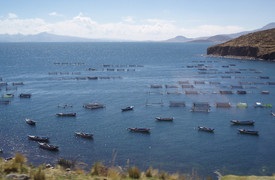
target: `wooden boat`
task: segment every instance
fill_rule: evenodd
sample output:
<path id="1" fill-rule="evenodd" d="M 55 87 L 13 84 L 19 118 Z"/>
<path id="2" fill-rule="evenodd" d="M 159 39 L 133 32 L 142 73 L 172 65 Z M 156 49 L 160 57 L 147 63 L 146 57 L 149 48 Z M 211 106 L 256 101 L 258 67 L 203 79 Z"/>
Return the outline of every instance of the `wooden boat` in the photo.
<path id="1" fill-rule="evenodd" d="M 40 148 L 52 151 L 56 151 L 60 150 L 58 148 L 60 147 L 46 143 L 44 143 L 38 142 Z"/>
<path id="2" fill-rule="evenodd" d="M 31 94 L 23 93 L 22 93 L 18 96 L 21 98 L 31 98 Z"/>
<path id="3" fill-rule="evenodd" d="M 79 132 L 75 132 L 75 135 L 83 138 L 92 139 L 93 138 L 93 134 L 89 133 Z"/>
<path id="4" fill-rule="evenodd" d="M 14 94 L 13 94 L 8 93 L 1 96 L 4 98 L 13 98 L 14 96 Z"/>
<path id="5" fill-rule="evenodd" d="M 265 90 L 260 93 L 262 94 L 269 94 L 269 91 Z"/>
<path id="6" fill-rule="evenodd" d="M 259 131 L 250 130 L 242 129 L 238 129 L 239 133 L 244 134 L 255 135 L 259 135 L 258 132 Z"/>
<path id="7" fill-rule="evenodd" d="M 234 120 L 229 121 L 235 125 L 254 125 L 255 122 L 253 121 L 244 121 Z"/>
<path id="8" fill-rule="evenodd" d="M 31 135 L 28 135 L 28 139 L 30 140 L 42 142 L 49 142 L 49 138 L 47 137 L 43 137 Z"/>
<path id="9" fill-rule="evenodd" d="M 76 113 L 57 113 L 56 116 L 63 117 L 75 117 L 76 115 Z"/>
<path id="10" fill-rule="evenodd" d="M 25 118 L 26 123 L 30 125 L 35 126 L 36 125 L 36 121 L 32 120 L 27 118 L 26 120 Z"/>
<path id="11" fill-rule="evenodd" d="M 145 133 L 150 133 L 150 128 L 128 128 L 128 130 L 132 132 Z"/>
<path id="12" fill-rule="evenodd" d="M 87 109 L 98 109 L 106 107 L 102 104 L 98 103 L 87 103 L 89 104 L 84 104 L 83 107 Z"/>
<path id="13" fill-rule="evenodd" d="M 124 112 L 125 111 L 130 111 L 134 109 L 134 106 L 130 106 L 120 109 Z"/>
<path id="14" fill-rule="evenodd" d="M 155 119 L 158 121 L 172 121 L 175 119 L 172 117 L 156 117 Z"/>
<path id="15" fill-rule="evenodd" d="M 214 132 L 214 128 L 205 127 L 201 126 L 198 126 L 198 130 L 201 131 L 209 132 L 213 133 Z"/>

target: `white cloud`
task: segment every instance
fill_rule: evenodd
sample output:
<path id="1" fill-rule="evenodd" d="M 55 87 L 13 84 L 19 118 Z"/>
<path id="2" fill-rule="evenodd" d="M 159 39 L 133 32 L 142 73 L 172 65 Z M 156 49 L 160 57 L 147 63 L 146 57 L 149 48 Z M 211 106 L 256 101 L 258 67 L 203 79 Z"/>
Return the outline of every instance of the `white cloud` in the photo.
<path id="1" fill-rule="evenodd" d="M 8 15 L 8 19 L 15 19 L 19 17 L 17 15 L 13 13 L 9 13 Z"/>
<path id="2" fill-rule="evenodd" d="M 47 15 L 51 16 L 58 17 L 63 17 L 63 15 L 56 12 L 52 12 Z"/>
<path id="3" fill-rule="evenodd" d="M 174 37 L 178 35 L 181 35 L 189 37 L 197 37 L 239 32 L 244 30 L 242 27 L 234 26 L 201 25 L 197 27 L 187 28 L 178 27 L 175 21 L 159 19 L 153 19 L 137 20 L 130 16 L 126 16 L 120 22 L 110 23 L 101 23 L 94 20 L 90 17 L 86 16 L 82 13 L 81 13 L 71 19 L 59 21 L 54 23 L 50 23 L 38 18 L 28 19 L 20 19 L 14 14 L 9 14 L 9 18 L 0 21 L 0 34 L 15 34 L 19 33 L 24 34 L 34 34 L 42 32 L 49 32 L 54 34 L 74 36 L 90 38 L 105 38 L 116 39 L 139 40 L 162 40 Z M 58 13 L 53 12 L 52 15 L 57 15 Z"/>
<path id="4" fill-rule="evenodd" d="M 122 19 L 124 22 L 131 23 L 135 23 L 135 21 L 133 17 L 131 16 L 125 16 L 127 17 L 123 17 Z"/>

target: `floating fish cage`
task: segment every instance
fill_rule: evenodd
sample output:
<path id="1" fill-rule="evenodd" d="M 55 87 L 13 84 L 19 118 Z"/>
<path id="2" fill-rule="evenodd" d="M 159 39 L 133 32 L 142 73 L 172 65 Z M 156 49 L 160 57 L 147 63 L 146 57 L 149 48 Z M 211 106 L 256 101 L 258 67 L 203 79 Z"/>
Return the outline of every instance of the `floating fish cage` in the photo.
<path id="1" fill-rule="evenodd" d="M 206 102 L 195 102 L 197 103 L 193 103 L 193 105 L 191 109 L 192 112 L 210 112 L 210 104 Z"/>
<path id="2" fill-rule="evenodd" d="M 226 94 L 233 94 L 233 92 L 229 90 L 222 90 L 218 92 L 221 92 L 219 93 L 223 95 Z"/>
<path id="3" fill-rule="evenodd" d="M 154 84 L 149 87 L 151 88 L 162 88 L 162 85 Z"/>
<path id="4" fill-rule="evenodd" d="M 237 107 L 240 108 L 247 108 L 248 107 L 247 103 L 239 102 L 238 104 L 237 102 Z"/>
<path id="5" fill-rule="evenodd" d="M 228 102 L 217 102 L 216 104 L 216 108 L 231 108 L 231 104 Z"/>
<path id="6" fill-rule="evenodd" d="M 231 85 L 231 88 L 234 89 L 243 89 L 243 86 L 239 85 Z"/>
<path id="7" fill-rule="evenodd" d="M 203 81 L 194 81 L 194 84 L 205 84 L 205 82 Z"/>
<path id="8" fill-rule="evenodd" d="M 239 90 L 238 89 L 237 94 L 247 94 L 247 92 L 243 90 Z"/>
<path id="9" fill-rule="evenodd" d="M 179 84 L 189 84 L 189 81 L 178 81 Z"/>
<path id="10" fill-rule="evenodd" d="M 182 85 L 182 88 L 194 88 L 194 86 L 192 85 Z"/>
<path id="11" fill-rule="evenodd" d="M 185 107 L 186 105 L 184 101 L 170 101 L 169 107 Z"/>
<path id="12" fill-rule="evenodd" d="M 188 95 L 196 95 L 200 93 L 197 91 L 185 91 L 185 94 Z"/>
<path id="13" fill-rule="evenodd" d="M 165 88 L 178 88 L 178 86 L 176 85 L 165 85 Z"/>

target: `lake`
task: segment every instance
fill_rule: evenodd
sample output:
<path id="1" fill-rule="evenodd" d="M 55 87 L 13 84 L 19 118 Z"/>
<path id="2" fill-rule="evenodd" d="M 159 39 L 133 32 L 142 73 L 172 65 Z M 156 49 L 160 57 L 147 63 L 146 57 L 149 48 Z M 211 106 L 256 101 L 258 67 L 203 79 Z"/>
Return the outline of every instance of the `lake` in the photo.
<path id="1" fill-rule="evenodd" d="M 8 105 L 0 103 L 0 147 L 5 151 L 0 156 L 6 158 L 11 156 L 18 152 L 24 154 L 32 164 L 47 163 L 55 163 L 59 158 L 63 158 L 85 162 L 89 167 L 96 162 L 100 161 L 107 165 L 136 166 L 145 171 L 149 166 L 170 172 L 176 172 L 189 173 L 195 170 L 199 175 L 212 176 L 214 171 L 218 171 L 224 174 L 253 175 L 272 175 L 275 171 L 275 133 L 274 129 L 275 119 L 271 114 L 272 108 L 254 108 L 255 103 L 274 104 L 275 82 L 275 64 L 271 62 L 206 57 L 206 48 L 212 44 L 184 43 L 158 43 L 110 42 L 108 43 L 0 43 L 0 95 L 13 94 L 13 98 L 2 97 L 1 101 L 11 101 Z M 52 152 L 39 148 L 37 142 L 28 140 L 27 135 L 49 136 L 51 144 L 59 146 L 59 152 Z M 234 126 L 229 122 L 234 119 L 239 120 L 255 120 L 255 126 Z M 210 105 L 210 112 L 191 112 L 194 103 Z M 105 108 L 93 110 L 83 108 L 83 104 L 95 102 L 104 104 Z M 94 140 L 83 139 L 75 136 L 76 130 L 94 134 Z M 150 128 L 150 134 L 128 132 L 129 127 Z M 241 134 L 237 131 L 244 128 L 259 131 L 259 136 Z M 154 117 L 174 117 L 173 122 L 157 122 Z M 214 128 L 214 133 L 198 131 L 197 126 L 204 126 Z M 55 113 L 62 113 L 75 112 L 77 117 L 57 117 Z M 30 118 L 36 121 L 36 126 L 32 127 L 25 123 L 25 118 Z M 121 107 L 134 106 L 134 111 L 121 112 Z M 217 103 L 231 104 L 229 108 L 217 108 Z M 30 93 L 32 98 L 19 98 L 20 93 Z M 238 103 L 246 103 L 247 107 L 238 107 Z M 173 107 L 176 103 L 184 105 L 184 107 Z M 267 90 L 270 94 L 261 94 Z M 66 104 L 71 106 L 62 108 Z"/>

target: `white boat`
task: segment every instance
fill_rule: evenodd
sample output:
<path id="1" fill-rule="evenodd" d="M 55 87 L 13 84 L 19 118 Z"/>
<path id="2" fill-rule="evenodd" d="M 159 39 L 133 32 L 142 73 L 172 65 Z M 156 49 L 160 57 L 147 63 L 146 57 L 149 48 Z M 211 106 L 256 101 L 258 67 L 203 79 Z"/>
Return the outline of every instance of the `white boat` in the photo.
<path id="1" fill-rule="evenodd" d="M 155 119 L 158 121 L 172 121 L 175 119 L 172 117 L 156 117 Z"/>
<path id="2" fill-rule="evenodd" d="M 29 118 L 25 119 L 26 123 L 33 126 L 36 125 L 36 121 L 35 121 L 31 119 L 27 119 Z"/>
<path id="3" fill-rule="evenodd" d="M 56 151 L 60 150 L 58 148 L 60 147 L 46 143 L 42 143 L 38 142 L 40 148 L 52 151 Z"/>
<path id="4" fill-rule="evenodd" d="M 83 138 L 92 139 L 93 138 L 93 134 L 89 133 L 79 132 L 75 132 L 75 135 Z"/>

